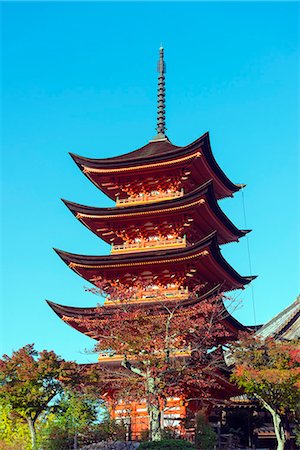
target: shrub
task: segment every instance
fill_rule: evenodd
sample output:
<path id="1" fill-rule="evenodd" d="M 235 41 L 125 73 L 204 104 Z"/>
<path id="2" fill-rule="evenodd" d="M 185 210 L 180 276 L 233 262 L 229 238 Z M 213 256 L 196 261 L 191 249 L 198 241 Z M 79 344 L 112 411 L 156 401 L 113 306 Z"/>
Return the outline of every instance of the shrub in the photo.
<path id="1" fill-rule="evenodd" d="M 216 443 L 217 437 L 216 433 L 214 432 L 212 428 L 207 421 L 203 413 L 198 413 L 196 419 L 196 425 L 195 440 L 196 448 L 198 448 L 202 450 L 213 450 Z"/>
<path id="2" fill-rule="evenodd" d="M 140 444 L 139 449 L 140 450 L 150 450 L 154 449 L 159 450 L 182 450 L 195 449 L 194 445 L 187 441 L 174 439 L 167 439 L 157 442 L 144 442 Z"/>
<path id="3" fill-rule="evenodd" d="M 150 437 L 149 429 L 146 429 L 141 431 L 140 439 L 143 443 L 144 441 L 148 442 Z"/>
<path id="4" fill-rule="evenodd" d="M 125 440 L 125 429 L 123 425 L 110 420 L 105 420 L 101 423 L 97 423 L 89 425 L 84 428 L 82 427 L 80 431 L 77 435 L 77 440 L 78 446 L 88 445 L 91 444 L 112 439 L 115 440 Z M 44 428 L 42 437 L 40 441 L 41 447 L 45 450 L 68 450 L 73 447 L 74 441 L 74 432 L 72 433 L 68 430 L 62 429 L 59 424 L 51 422 Z"/>
<path id="5" fill-rule="evenodd" d="M 0 404 L 0 450 L 28 450 L 31 448 L 31 444 L 29 432 L 27 424 L 14 413 L 9 405 Z"/>
<path id="6" fill-rule="evenodd" d="M 177 438 L 176 431 L 174 428 L 170 427 L 164 427 L 166 428 L 162 429 L 161 437 L 163 441 L 168 440 L 173 440 Z M 142 429 L 141 434 L 140 441 L 145 442 L 143 441 L 149 442 L 150 436 L 149 430 L 147 429 L 143 430 Z"/>

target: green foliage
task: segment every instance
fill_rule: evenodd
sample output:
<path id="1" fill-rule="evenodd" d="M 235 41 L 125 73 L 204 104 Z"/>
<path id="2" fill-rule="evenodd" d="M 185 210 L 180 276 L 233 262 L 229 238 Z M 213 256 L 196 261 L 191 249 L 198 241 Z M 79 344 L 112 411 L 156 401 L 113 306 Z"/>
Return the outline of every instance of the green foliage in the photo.
<path id="1" fill-rule="evenodd" d="M 105 440 L 125 440 L 125 428 L 121 424 L 117 424 L 109 419 L 106 414 L 101 423 L 99 421 L 99 408 L 103 405 L 100 401 L 82 393 L 66 392 L 55 402 L 51 409 L 51 413 L 47 415 L 41 435 L 40 446 L 45 450 L 67 450 L 73 447 L 75 439 L 79 447 L 85 445 Z"/>
<path id="2" fill-rule="evenodd" d="M 9 406 L 15 415 L 27 422 L 31 437 L 32 448 L 35 449 L 37 444 L 36 424 L 38 419 L 44 412 L 48 410 L 50 402 L 63 390 L 63 384 L 74 385 L 78 383 L 79 372 L 76 363 L 66 362 L 58 356 L 52 351 L 46 351 L 38 352 L 34 349 L 34 345 L 30 344 L 25 346 L 17 351 L 13 352 L 12 356 L 4 355 L 0 360 L 0 402 L 4 405 Z"/>
<path id="3" fill-rule="evenodd" d="M 166 440 L 172 440 L 176 439 L 177 434 L 175 429 L 171 427 L 164 427 L 161 431 L 161 438 L 163 441 Z M 141 441 L 145 441 L 148 442 L 150 437 L 150 433 L 148 429 L 146 429 L 141 432 Z"/>
<path id="4" fill-rule="evenodd" d="M 296 443 L 299 447 L 300 449 L 300 399 L 296 409 L 295 419 L 296 425 L 294 429 L 295 437 L 296 435 L 295 441 Z"/>
<path id="5" fill-rule="evenodd" d="M 77 439 L 78 443 L 86 443 L 84 439 L 92 431 L 92 425 L 96 422 L 97 418 L 100 401 L 83 394 L 67 391 L 63 393 L 51 407 L 51 413 L 47 415 L 41 434 L 40 442 L 42 447 L 48 450 L 61 449 L 67 449 L 73 446 L 74 439 Z"/>
<path id="6" fill-rule="evenodd" d="M 71 382 L 75 369 L 75 363 L 67 363 L 59 357 L 52 351 L 49 352 L 45 350 L 39 353 L 34 348 L 33 344 L 30 344 L 13 353 L 11 357 L 4 355 L 0 361 L 0 400 L 6 404 L 10 404 L 15 412 L 25 419 L 30 418 L 35 421 L 40 414 L 47 408 L 49 403 L 56 395 L 62 391 L 61 381 L 67 381 Z"/>
<path id="7" fill-rule="evenodd" d="M 196 448 L 203 450 L 213 450 L 217 440 L 217 436 L 207 421 L 205 415 L 201 413 L 198 413 L 196 419 L 195 442 Z"/>
<path id="8" fill-rule="evenodd" d="M 55 421 L 55 415 L 50 414 L 47 419 L 41 432 L 39 440 L 39 443 L 42 448 L 46 450 L 67 450 L 73 447 L 74 437 L 69 435 L 68 431 L 61 429 L 59 424 Z"/>
<path id="9" fill-rule="evenodd" d="M 238 386 L 244 389 L 247 394 L 251 394 L 264 401 L 275 411 L 283 415 L 289 412 L 295 413 L 300 397 L 300 352 L 299 343 L 295 342 L 277 341 L 273 339 L 261 340 L 257 338 L 250 337 L 246 337 L 239 342 L 233 350 L 233 355 L 236 365 L 231 379 L 236 382 Z"/>
<path id="10" fill-rule="evenodd" d="M 295 432 L 295 441 L 296 443 L 299 447 L 300 449 L 300 429 L 296 429 Z"/>
<path id="11" fill-rule="evenodd" d="M 159 450 L 182 450 L 195 449 L 194 445 L 187 441 L 174 439 L 166 439 L 168 440 L 164 440 L 157 442 L 142 442 L 139 447 L 139 450 L 150 450 L 154 449 Z"/>
<path id="12" fill-rule="evenodd" d="M 52 410 L 55 414 L 56 421 L 62 429 L 65 429 L 73 433 L 82 429 L 96 421 L 99 407 L 101 402 L 85 394 L 66 391 L 53 406 Z"/>
<path id="13" fill-rule="evenodd" d="M 22 450 L 29 450 L 31 447 L 30 436 L 27 424 L 17 416 L 13 415 L 10 405 L 0 405 L 0 450 L 11 450 L 15 449 Z"/>
<path id="14" fill-rule="evenodd" d="M 176 434 L 176 429 L 172 427 L 164 427 L 162 430 L 162 440 L 167 440 L 176 439 L 176 436 L 179 434 Z"/>
<path id="15" fill-rule="evenodd" d="M 92 424 L 81 429 L 77 434 L 77 442 L 79 447 L 98 442 L 110 440 L 125 440 L 125 429 L 121 424 L 117 424 L 113 421 L 103 421 L 105 422 Z M 61 429 L 57 423 L 51 423 L 47 432 L 41 441 L 40 440 L 41 446 L 44 450 L 68 450 L 73 447 L 74 441 L 74 435 L 70 434 L 67 430 Z"/>
<path id="16" fill-rule="evenodd" d="M 126 429 L 124 425 L 108 418 L 104 419 L 100 424 L 95 424 L 94 427 L 94 435 L 95 437 L 94 442 L 97 441 L 114 439 L 112 440 L 125 440 L 126 436 Z"/>
<path id="17" fill-rule="evenodd" d="M 144 441 L 147 442 L 149 441 L 150 434 L 149 429 L 146 429 L 141 431 L 141 435 L 140 439 L 143 443 Z"/>

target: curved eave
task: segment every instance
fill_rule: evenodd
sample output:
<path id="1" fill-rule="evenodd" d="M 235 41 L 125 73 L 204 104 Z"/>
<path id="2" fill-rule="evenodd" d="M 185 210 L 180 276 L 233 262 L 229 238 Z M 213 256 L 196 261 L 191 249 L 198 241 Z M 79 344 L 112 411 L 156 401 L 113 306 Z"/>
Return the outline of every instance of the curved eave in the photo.
<path id="1" fill-rule="evenodd" d="M 87 206 L 62 199 L 65 204 L 75 216 L 79 213 L 98 217 L 110 215 L 113 219 L 113 216 L 118 216 L 126 214 L 140 214 L 146 212 L 156 212 L 161 209 L 168 210 L 172 208 L 184 205 L 197 200 L 208 192 L 213 193 L 213 180 L 209 180 L 196 189 L 180 197 L 169 200 L 165 200 L 157 202 L 124 207 L 108 207 L 100 208 L 91 206 Z"/>
<path id="2" fill-rule="evenodd" d="M 142 266 L 158 266 L 161 264 L 183 264 L 196 261 L 198 258 L 211 256 L 215 265 L 226 275 L 224 279 L 228 278 L 232 280 L 231 285 L 236 286 L 226 291 L 241 288 L 252 281 L 255 277 L 244 277 L 238 274 L 222 256 L 217 241 L 216 233 L 212 233 L 194 245 L 180 249 L 164 250 L 159 250 L 155 252 L 133 253 L 129 255 L 124 254 L 120 254 L 100 256 L 92 256 L 75 254 L 56 249 L 54 249 L 64 262 L 73 270 L 88 281 L 92 282 L 93 278 L 102 272 L 127 270 L 137 266 L 138 270 Z M 90 271 L 90 276 L 87 275 L 86 271 Z"/>
<path id="3" fill-rule="evenodd" d="M 149 163 L 149 159 L 153 160 L 162 161 L 166 159 L 165 156 L 173 155 L 175 153 L 192 145 L 197 142 L 200 142 L 205 135 L 205 134 L 191 144 L 185 147 L 172 145 L 169 141 L 161 141 L 151 142 L 133 151 L 113 157 L 105 158 L 94 158 L 84 157 L 70 152 L 70 155 L 77 165 L 97 169 L 120 168 L 133 166 L 139 164 L 145 164 Z"/>
<path id="4" fill-rule="evenodd" d="M 64 316 L 71 318 L 95 318 L 93 317 L 106 318 L 118 312 L 122 307 L 121 303 L 117 306 L 112 303 L 104 306 L 94 307 L 75 307 L 58 304 L 48 300 L 46 302 L 61 319 Z M 160 307 L 165 311 L 165 307 L 169 305 L 174 307 L 174 301 L 165 300 L 162 307 L 162 301 L 150 303 L 152 304 L 136 303 L 126 303 L 126 311 L 130 312 L 138 308 L 146 308 L 148 313 L 155 308 Z M 182 307 L 190 307 L 202 301 L 202 300 L 210 298 L 219 294 L 220 292 L 220 284 L 204 294 L 196 298 L 189 298 L 183 301 L 179 300 Z"/>
<path id="5" fill-rule="evenodd" d="M 46 300 L 47 303 L 59 318 L 73 328 L 85 334 L 90 337 L 95 338 L 96 336 L 85 326 L 83 324 L 80 326 L 78 319 L 85 319 L 90 320 L 95 319 L 104 320 L 116 314 L 120 311 L 120 306 L 107 306 L 103 308 L 99 307 L 75 307 L 58 304 L 48 300 Z M 225 327 L 236 334 L 242 331 L 246 331 L 248 329 L 228 313 L 224 319 Z M 219 286 L 206 294 L 196 299 L 188 299 L 182 303 L 182 307 L 190 307 L 200 302 L 204 299 L 218 294 Z M 137 304 L 126 304 L 126 310 L 129 312 L 137 308 L 147 307 L 147 312 L 151 314 L 151 309 L 157 311 L 157 307 L 162 305 L 158 303 L 149 305 Z M 168 301 L 163 305 L 168 306 Z"/>
<path id="6" fill-rule="evenodd" d="M 138 170 L 140 171 L 151 165 L 162 163 L 166 164 L 166 168 L 168 161 L 171 165 L 176 159 L 186 156 L 197 150 L 202 152 L 208 164 L 212 171 L 228 191 L 226 195 L 231 195 L 241 189 L 242 185 L 233 184 L 225 174 L 216 161 L 213 155 L 210 144 L 209 133 L 207 132 L 190 144 L 182 147 L 171 145 L 168 141 L 162 142 L 153 142 L 146 145 L 135 151 L 117 157 L 101 159 L 88 158 L 80 156 L 76 154 L 70 153 L 70 155 L 78 166 L 88 177 L 91 181 L 107 195 L 114 200 L 114 194 L 106 191 L 85 172 L 90 171 L 105 171 L 106 176 L 118 170 L 132 169 L 131 173 Z"/>
<path id="7" fill-rule="evenodd" d="M 66 306 L 58 304 L 48 300 L 46 300 L 47 303 L 57 316 L 72 328 L 86 335 L 91 338 L 95 338 L 92 332 L 89 331 L 83 324 L 81 325 L 77 320 L 83 318 L 88 319 L 94 317 L 98 308 L 93 307 L 89 308 L 79 308 Z"/>
<path id="8" fill-rule="evenodd" d="M 222 226 L 224 226 L 233 237 L 236 237 L 231 240 L 238 240 L 251 230 L 240 230 L 232 223 L 219 206 L 214 193 L 213 180 L 209 180 L 198 188 L 178 198 L 145 205 L 139 205 L 123 208 L 112 207 L 104 208 L 100 208 L 82 205 L 62 199 L 64 203 L 77 219 L 98 236 L 108 243 L 110 243 L 110 236 L 105 237 L 101 232 L 96 232 L 97 228 L 101 227 L 101 221 L 105 222 L 110 221 L 110 223 L 118 222 L 124 218 L 135 220 L 135 218 L 143 217 L 151 220 L 151 216 L 162 215 L 172 215 L 180 212 L 189 211 L 192 207 L 196 208 L 200 205 L 201 197 L 204 197 L 210 209 Z M 97 220 L 97 227 L 90 226 L 89 221 Z"/>

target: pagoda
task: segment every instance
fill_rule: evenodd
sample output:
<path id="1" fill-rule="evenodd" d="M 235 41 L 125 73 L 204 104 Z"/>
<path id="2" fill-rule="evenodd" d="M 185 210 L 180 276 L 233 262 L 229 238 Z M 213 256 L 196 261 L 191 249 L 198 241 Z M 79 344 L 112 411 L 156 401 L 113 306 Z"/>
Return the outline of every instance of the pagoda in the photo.
<path id="1" fill-rule="evenodd" d="M 187 309 L 191 303 L 189 294 L 197 285 L 203 285 L 199 300 L 220 293 L 243 289 L 254 277 L 241 275 L 222 257 L 220 245 L 240 240 L 249 230 L 239 230 L 221 210 L 217 200 L 232 196 L 244 186 L 230 181 L 217 163 L 212 153 L 208 132 L 187 146 L 180 147 L 172 144 L 165 133 L 165 72 L 164 51 L 161 46 L 158 67 L 158 91 L 157 134 L 144 146 L 127 154 L 103 159 L 96 159 L 70 154 L 76 164 L 91 182 L 115 202 L 115 207 L 98 207 L 86 206 L 64 200 L 65 204 L 76 218 L 85 226 L 111 246 L 111 255 L 94 256 L 71 253 L 56 249 L 57 254 L 73 271 L 92 284 L 100 279 L 110 284 L 117 283 L 123 286 L 132 287 L 138 279 L 141 287 L 135 290 L 128 305 L 149 308 L 159 303 L 182 300 Z M 62 320 L 81 332 L 95 339 L 97 335 L 86 327 L 79 324 L 77 318 L 93 318 L 100 314 L 96 307 L 78 308 L 48 302 L 50 306 Z M 227 329 L 236 334 L 246 328 L 228 314 L 225 320 Z M 177 400 L 170 399 L 169 407 L 175 409 L 179 418 L 185 417 L 186 409 Z M 99 355 L 99 364 L 117 364 L 118 356 Z M 121 305 L 108 295 L 104 303 L 114 313 Z M 135 427 L 136 436 L 145 425 L 146 412 L 143 424 Z M 122 417 L 118 411 L 113 411 L 113 417 Z M 142 405 L 134 405 L 141 410 L 146 410 Z M 226 388 L 230 392 L 229 382 Z"/>

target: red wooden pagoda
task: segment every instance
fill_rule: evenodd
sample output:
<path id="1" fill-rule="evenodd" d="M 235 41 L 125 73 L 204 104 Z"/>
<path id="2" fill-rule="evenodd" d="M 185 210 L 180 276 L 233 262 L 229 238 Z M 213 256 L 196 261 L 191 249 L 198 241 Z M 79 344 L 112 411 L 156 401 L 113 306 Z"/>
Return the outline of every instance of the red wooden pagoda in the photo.
<path id="1" fill-rule="evenodd" d="M 137 291 L 131 300 L 132 305 L 141 304 L 145 308 L 162 301 L 171 302 L 182 298 L 189 306 L 189 291 L 199 284 L 204 285 L 203 297 L 219 292 L 226 292 L 243 288 L 255 277 L 239 275 L 222 256 L 219 246 L 226 243 L 237 241 L 250 230 L 239 230 L 224 214 L 218 204 L 219 199 L 231 196 L 243 186 L 230 182 L 212 155 L 208 132 L 186 147 L 174 146 L 165 135 L 165 109 L 163 48 L 160 52 L 158 87 L 158 110 L 157 135 L 145 146 L 124 155 L 102 159 L 94 159 L 71 155 L 80 169 L 99 189 L 116 202 L 116 206 L 109 208 L 92 207 L 64 201 L 75 217 L 94 233 L 111 245 L 111 255 L 93 256 L 68 253 L 60 250 L 55 251 L 69 267 L 86 280 L 92 283 L 100 279 L 109 282 L 117 282 L 125 286 L 132 286 L 137 279 L 144 281 L 144 287 Z M 78 325 L 77 317 L 96 317 L 99 312 L 98 308 L 76 308 L 48 302 L 52 309 L 68 324 L 89 336 L 98 339 L 91 330 Z M 227 328 L 236 333 L 244 327 L 229 315 L 225 320 Z M 170 399 L 170 407 L 177 409 L 178 417 L 184 417 L 185 411 L 178 399 Z M 118 305 L 107 296 L 105 303 L 114 312 Z M 103 363 L 110 363 L 119 359 L 104 356 L 98 360 Z M 146 411 L 143 425 L 137 425 L 136 432 L 145 425 Z M 134 405 L 139 409 L 145 411 L 145 405 Z"/>

